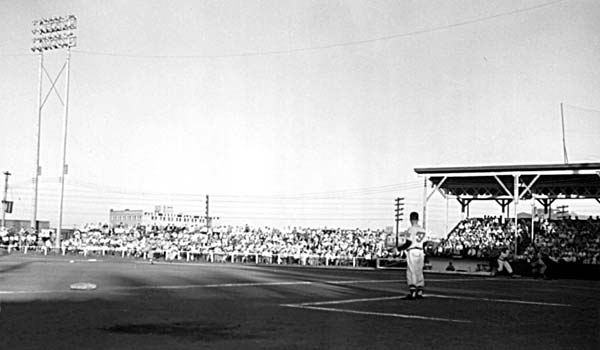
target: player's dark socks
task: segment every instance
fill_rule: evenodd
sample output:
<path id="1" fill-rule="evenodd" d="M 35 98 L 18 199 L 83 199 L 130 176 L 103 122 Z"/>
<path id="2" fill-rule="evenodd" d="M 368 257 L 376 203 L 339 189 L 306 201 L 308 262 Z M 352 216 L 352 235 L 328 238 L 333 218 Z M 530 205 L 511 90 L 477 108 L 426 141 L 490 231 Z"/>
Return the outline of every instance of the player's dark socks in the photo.
<path id="1" fill-rule="evenodd" d="M 414 285 L 409 285 L 409 294 L 403 299 L 408 300 L 412 300 L 416 299 L 417 295 L 417 287 Z"/>
<path id="2" fill-rule="evenodd" d="M 418 288 L 416 292 L 416 296 L 415 294 L 416 299 L 423 299 L 424 297 L 423 289 L 422 288 Z"/>
<path id="3" fill-rule="evenodd" d="M 416 298 L 416 294 L 412 293 L 407 294 L 404 298 L 401 299 L 406 300 L 415 300 Z"/>

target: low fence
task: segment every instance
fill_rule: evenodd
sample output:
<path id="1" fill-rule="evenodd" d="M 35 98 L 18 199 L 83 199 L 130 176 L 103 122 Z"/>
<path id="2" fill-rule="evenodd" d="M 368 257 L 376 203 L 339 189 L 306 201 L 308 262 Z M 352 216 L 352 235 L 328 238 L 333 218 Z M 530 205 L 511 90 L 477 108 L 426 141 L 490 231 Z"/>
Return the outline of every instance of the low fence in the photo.
<path id="1" fill-rule="evenodd" d="M 352 267 L 378 267 L 377 260 L 348 256 L 326 256 L 307 254 L 290 255 L 286 254 L 256 253 L 228 252 L 216 252 L 210 249 L 185 251 L 165 250 L 158 249 L 145 251 L 133 250 L 123 247 L 90 246 L 82 248 L 69 247 L 55 248 L 57 247 L 38 246 L 0 245 L 0 249 L 6 249 L 9 253 L 18 251 L 24 254 L 63 255 L 102 256 L 119 256 L 123 258 L 139 258 L 147 260 L 182 261 L 192 262 L 270 264 L 287 265 Z"/>
<path id="2" fill-rule="evenodd" d="M 165 250 L 150 250 L 146 251 L 132 250 L 125 247 L 119 247 L 91 246 L 83 248 L 68 247 L 58 248 L 43 246 L 0 245 L 0 249 L 4 249 L 9 252 L 18 251 L 24 254 L 62 255 L 97 256 L 117 256 L 123 258 L 135 258 L 149 260 L 179 261 L 215 263 L 263 264 L 358 268 L 397 269 L 406 267 L 406 260 L 399 258 L 375 258 L 369 259 L 361 257 L 343 256 L 325 256 L 306 254 L 290 255 L 284 254 L 225 252 L 216 252 L 210 249 L 185 251 Z M 572 278 L 594 280 L 600 280 L 600 264 L 560 263 L 552 264 L 550 268 L 555 278 Z M 470 269 L 465 267 L 464 272 L 477 272 L 476 265 L 484 266 L 486 272 L 491 269 L 490 259 L 464 259 L 437 257 L 427 258 L 425 269 L 443 271 L 440 264 L 447 264 L 451 259 L 458 269 L 462 264 L 472 265 Z M 531 274 L 531 266 L 525 261 L 518 260 L 511 263 L 516 274 L 527 276 Z"/>

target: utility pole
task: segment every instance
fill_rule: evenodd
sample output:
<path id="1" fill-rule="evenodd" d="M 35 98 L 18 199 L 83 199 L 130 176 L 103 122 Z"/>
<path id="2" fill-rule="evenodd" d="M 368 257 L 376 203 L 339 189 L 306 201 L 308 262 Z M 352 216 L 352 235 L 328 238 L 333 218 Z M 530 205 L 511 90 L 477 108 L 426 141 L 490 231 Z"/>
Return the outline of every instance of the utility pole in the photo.
<path id="1" fill-rule="evenodd" d="M 219 220 L 219 217 L 211 217 L 209 207 L 210 209 L 209 195 L 206 195 L 206 196 L 205 217 L 207 229 L 210 229 L 212 226 L 212 220 L 215 219 Z"/>
<path id="2" fill-rule="evenodd" d="M 209 195 L 206 195 L 205 215 L 206 224 L 207 228 L 210 228 L 211 226 L 211 222 L 209 214 Z"/>
<path id="3" fill-rule="evenodd" d="M 4 175 L 5 175 L 4 192 L 2 203 L 2 216 L 1 227 L 5 229 L 5 215 L 8 210 L 7 194 L 8 188 L 8 180 L 11 173 L 5 170 Z"/>
<path id="4" fill-rule="evenodd" d="M 422 225 L 423 229 L 426 229 L 427 225 L 427 208 L 428 194 L 427 196 L 428 189 L 427 191 L 428 177 L 424 175 L 424 179 L 423 198 L 423 206 Z"/>
<path id="5" fill-rule="evenodd" d="M 569 164 L 568 157 L 566 144 L 565 135 L 565 126 L 564 117 L 563 104 L 561 101 L 560 105 L 561 117 L 562 134 L 563 154 L 563 159 L 565 164 Z"/>
<path id="6" fill-rule="evenodd" d="M 395 214 L 396 234 L 396 246 L 398 245 L 399 225 L 402 220 L 403 213 L 404 209 L 404 197 L 399 197 L 395 199 Z"/>
<path id="7" fill-rule="evenodd" d="M 557 216 L 562 219 L 564 218 L 564 217 L 568 212 L 568 210 L 567 210 L 569 206 L 567 205 L 560 205 L 562 206 L 557 206 Z"/>

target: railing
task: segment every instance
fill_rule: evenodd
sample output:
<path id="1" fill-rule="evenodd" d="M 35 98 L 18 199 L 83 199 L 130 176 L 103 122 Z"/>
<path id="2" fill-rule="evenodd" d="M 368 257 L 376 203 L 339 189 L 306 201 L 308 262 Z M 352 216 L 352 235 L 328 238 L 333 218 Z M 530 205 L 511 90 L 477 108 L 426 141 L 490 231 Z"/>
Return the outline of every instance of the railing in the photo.
<path id="1" fill-rule="evenodd" d="M 181 250 L 169 250 L 157 249 L 145 251 L 123 247 L 87 246 L 82 248 L 74 247 L 63 247 L 59 248 L 43 246 L 0 245 L 10 253 L 17 250 L 25 254 L 61 255 L 106 256 L 115 256 L 137 258 L 154 261 L 155 260 L 215 263 L 234 263 L 265 264 L 338 267 L 379 267 L 379 258 L 368 259 L 364 257 L 305 254 L 280 254 L 268 253 L 220 252 L 209 249 L 179 251 Z"/>

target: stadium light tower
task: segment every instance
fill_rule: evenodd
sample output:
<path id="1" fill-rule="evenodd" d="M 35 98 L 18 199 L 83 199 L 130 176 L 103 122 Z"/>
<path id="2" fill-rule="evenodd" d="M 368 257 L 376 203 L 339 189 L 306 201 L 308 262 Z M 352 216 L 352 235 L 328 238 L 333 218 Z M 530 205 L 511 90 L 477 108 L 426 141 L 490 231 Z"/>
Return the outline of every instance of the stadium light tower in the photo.
<path id="1" fill-rule="evenodd" d="M 65 174 L 67 174 L 66 155 L 70 75 L 70 60 L 71 48 L 76 46 L 76 36 L 74 32 L 77 28 L 77 18 L 73 15 L 37 19 L 33 21 L 33 44 L 31 50 L 39 55 L 39 83 L 36 159 L 34 174 L 34 199 L 31 226 L 37 229 L 38 191 L 39 178 L 41 174 L 40 159 L 40 147 L 42 112 L 44 106 L 53 91 L 64 108 L 63 129 L 62 166 L 62 173 L 60 177 L 61 186 L 59 214 L 56 236 L 56 244 L 59 248 L 62 224 Z M 58 74 L 53 80 L 44 65 L 44 52 L 57 50 L 66 50 L 65 60 Z M 65 71 L 65 99 L 63 99 L 56 88 L 56 83 Z M 44 75 L 52 84 L 42 100 Z"/>

